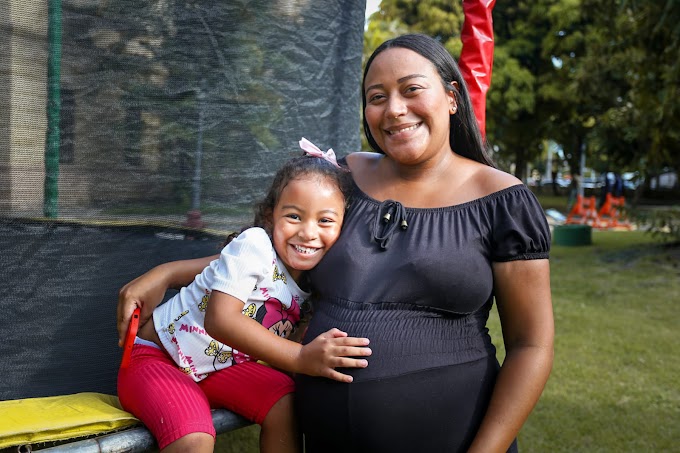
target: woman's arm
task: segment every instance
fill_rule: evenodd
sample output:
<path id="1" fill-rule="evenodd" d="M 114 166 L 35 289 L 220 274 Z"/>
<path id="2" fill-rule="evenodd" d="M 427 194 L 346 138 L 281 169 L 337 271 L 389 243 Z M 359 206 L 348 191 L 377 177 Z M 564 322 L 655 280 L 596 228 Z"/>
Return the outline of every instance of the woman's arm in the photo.
<path id="1" fill-rule="evenodd" d="M 500 371 L 487 412 L 469 452 L 505 452 L 518 433 L 539 399 L 552 368 L 553 358 L 554 324 L 550 289 L 549 260 L 521 260 L 493 264 L 494 287 L 506 351 L 506 356 Z"/>
<path id="2" fill-rule="evenodd" d="M 337 372 L 336 367 L 365 368 L 368 364 L 366 359 L 351 358 L 370 356 L 371 350 L 367 347 L 369 339 L 348 337 L 346 333 L 334 328 L 321 335 L 305 346 L 278 336 L 264 327 L 256 321 L 242 314 L 243 302 L 228 294 L 213 290 L 206 310 L 205 323 L 205 330 L 213 338 L 251 356 L 264 361 L 274 367 L 290 372 L 325 377 L 343 382 L 352 382 L 351 376 Z"/>
<path id="3" fill-rule="evenodd" d="M 150 318 L 154 309 L 159 305 L 168 289 L 178 289 L 191 283 L 194 279 L 210 262 L 219 257 L 219 255 L 209 257 L 169 262 L 157 266 L 123 286 L 119 292 L 117 311 L 117 326 L 119 337 L 119 345 L 121 347 L 133 312 L 136 307 L 141 307 L 140 322 L 140 327 Z"/>

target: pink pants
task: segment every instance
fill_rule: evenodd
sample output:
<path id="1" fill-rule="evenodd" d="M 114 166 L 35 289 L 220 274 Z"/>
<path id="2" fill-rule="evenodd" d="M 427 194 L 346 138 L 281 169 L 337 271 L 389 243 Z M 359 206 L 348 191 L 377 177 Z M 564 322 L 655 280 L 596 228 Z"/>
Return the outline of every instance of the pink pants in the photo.
<path id="1" fill-rule="evenodd" d="M 118 395 L 123 408 L 139 418 L 152 433 L 161 449 L 185 435 L 196 432 L 205 432 L 215 437 L 215 430 L 212 421 L 211 408 L 225 408 L 239 414 L 256 423 L 261 424 L 272 406 L 285 395 L 294 391 L 294 382 L 288 375 L 256 362 L 245 362 L 213 373 L 198 383 L 180 371 L 175 363 L 164 351 L 150 346 L 134 344 L 129 367 L 120 371 L 118 377 Z"/>

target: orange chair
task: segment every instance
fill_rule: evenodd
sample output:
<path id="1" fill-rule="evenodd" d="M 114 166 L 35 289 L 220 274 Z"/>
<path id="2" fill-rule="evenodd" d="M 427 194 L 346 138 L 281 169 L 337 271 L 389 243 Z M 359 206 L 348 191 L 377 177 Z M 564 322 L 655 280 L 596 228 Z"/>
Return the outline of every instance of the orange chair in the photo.
<path id="1" fill-rule="evenodd" d="M 623 217 L 622 208 L 625 207 L 625 196 L 614 197 L 611 193 L 607 193 L 606 196 L 605 201 L 600 209 L 598 214 L 605 228 L 620 228 L 631 229 L 632 225 L 626 220 L 621 218 Z"/>
<path id="2" fill-rule="evenodd" d="M 603 224 L 600 220 L 596 205 L 596 198 L 593 196 L 584 198 L 584 197 L 578 194 L 576 200 L 569 213 L 565 222 L 567 224 L 586 224 L 591 226 L 594 228 L 602 228 Z"/>

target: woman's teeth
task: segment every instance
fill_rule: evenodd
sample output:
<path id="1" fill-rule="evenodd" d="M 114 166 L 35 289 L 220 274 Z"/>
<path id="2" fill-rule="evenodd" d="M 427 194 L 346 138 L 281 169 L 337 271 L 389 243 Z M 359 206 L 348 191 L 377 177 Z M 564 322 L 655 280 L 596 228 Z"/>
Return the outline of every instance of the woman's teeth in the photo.
<path id="1" fill-rule="evenodd" d="M 416 124 L 396 131 L 388 131 L 389 135 L 392 135 L 404 132 L 409 131 L 416 129 L 419 125 L 420 124 Z"/>

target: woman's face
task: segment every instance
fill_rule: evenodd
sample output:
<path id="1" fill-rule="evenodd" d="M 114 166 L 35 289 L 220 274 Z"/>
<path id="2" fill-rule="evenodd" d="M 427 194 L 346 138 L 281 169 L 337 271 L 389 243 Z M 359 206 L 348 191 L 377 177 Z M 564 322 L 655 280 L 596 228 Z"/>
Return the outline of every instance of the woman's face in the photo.
<path id="1" fill-rule="evenodd" d="M 424 162 L 443 152 L 452 153 L 449 140 L 451 107 L 456 104 L 453 93 L 444 89 L 441 79 L 434 66 L 428 59 L 413 51 L 402 48 L 391 48 L 380 53 L 373 61 L 366 74 L 364 85 L 364 94 L 366 98 L 365 118 L 375 141 L 382 150 L 393 159 L 404 164 L 415 164 Z"/>

